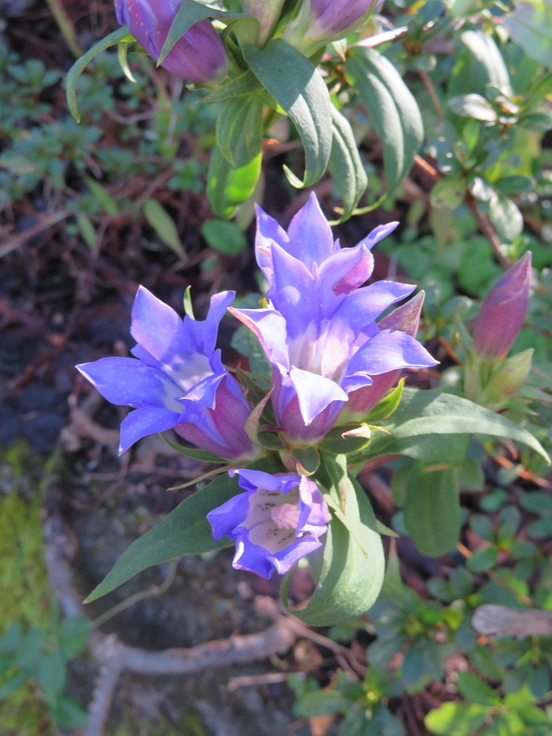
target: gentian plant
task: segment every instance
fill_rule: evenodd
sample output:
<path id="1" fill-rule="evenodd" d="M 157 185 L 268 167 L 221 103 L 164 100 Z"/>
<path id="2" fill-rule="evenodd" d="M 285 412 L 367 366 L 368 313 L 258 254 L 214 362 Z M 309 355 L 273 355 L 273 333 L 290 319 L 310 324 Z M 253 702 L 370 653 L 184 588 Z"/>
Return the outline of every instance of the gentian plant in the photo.
<path id="1" fill-rule="evenodd" d="M 256 256 L 267 282 L 266 306 L 256 309 L 232 309 L 233 294 L 227 291 L 212 297 L 209 313 L 202 323 L 189 314 L 183 319 L 144 288 L 139 289 L 132 311 L 133 358 L 105 358 L 78 368 L 108 400 L 134 408 L 121 426 L 121 452 L 145 435 L 172 429 L 189 444 L 168 443 L 187 456 L 221 465 L 219 477 L 184 501 L 166 519 L 131 546 L 90 598 L 105 594 L 143 568 L 185 554 L 204 553 L 235 544 L 234 567 L 266 577 L 283 575 L 282 598 L 287 606 L 286 586 L 297 564 L 309 563 L 315 587 L 310 603 L 296 614 L 313 625 L 328 625 L 365 612 L 377 598 L 383 580 L 384 558 L 380 533 L 391 533 L 376 520 L 369 500 L 354 474 L 368 461 L 384 462 L 390 457 L 421 452 L 420 440 L 433 442 L 438 434 L 477 433 L 516 439 L 547 456 L 532 435 L 506 419 L 457 396 L 393 386 L 403 369 L 430 369 L 437 363 L 415 337 L 423 293 L 381 318 L 383 312 L 412 294 L 413 285 L 383 280 L 365 286 L 373 271 L 372 247 L 396 227 L 396 222 L 377 228 L 353 248 L 342 248 L 335 239 L 314 194 L 285 231 L 259 207 L 257 214 Z M 453 546 L 457 538 L 458 487 L 453 469 L 440 469 L 414 478 L 405 507 L 405 521 L 422 513 L 421 531 L 435 546 L 425 553 L 442 554 Z M 225 368 L 215 347 L 218 325 L 228 309 L 257 336 L 272 369 L 269 377 Z"/>

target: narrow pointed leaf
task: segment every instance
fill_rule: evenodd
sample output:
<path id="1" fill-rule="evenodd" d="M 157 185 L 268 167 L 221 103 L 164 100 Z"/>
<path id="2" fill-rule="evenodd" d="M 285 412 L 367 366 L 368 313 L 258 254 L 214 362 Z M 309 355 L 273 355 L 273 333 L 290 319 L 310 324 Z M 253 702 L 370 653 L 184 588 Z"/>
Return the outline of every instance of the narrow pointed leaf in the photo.
<path id="1" fill-rule="evenodd" d="M 347 119 L 332 106 L 332 145 L 328 168 L 332 176 L 333 181 L 343 200 L 343 213 L 339 221 L 348 220 L 366 189 L 368 181 L 366 173 L 358 152 L 357 145 L 350 125 Z"/>

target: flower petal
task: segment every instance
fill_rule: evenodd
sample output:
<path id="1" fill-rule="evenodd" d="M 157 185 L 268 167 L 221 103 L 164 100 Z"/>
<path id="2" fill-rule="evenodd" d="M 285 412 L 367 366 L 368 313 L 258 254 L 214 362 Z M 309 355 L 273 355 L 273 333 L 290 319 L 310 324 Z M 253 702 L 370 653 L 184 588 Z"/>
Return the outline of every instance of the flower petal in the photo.
<path id="1" fill-rule="evenodd" d="M 121 424 L 119 454 L 121 454 L 125 451 L 138 440 L 147 435 L 165 431 L 175 426 L 179 419 L 179 414 L 163 408 L 155 407 L 147 407 L 145 408 L 140 408 L 128 414 Z"/>
<path id="2" fill-rule="evenodd" d="M 230 308 L 230 312 L 239 320 L 253 331 L 259 340 L 270 362 L 275 362 L 285 366 L 289 366 L 289 359 L 286 341 L 287 336 L 285 319 L 280 313 L 272 309 L 238 309 Z"/>
<path id="3" fill-rule="evenodd" d="M 290 371 L 290 376 L 298 398 L 300 411 L 305 424 L 309 425 L 318 414 L 334 401 L 341 401 L 346 402 L 348 397 L 345 391 L 334 381 L 314 373 L 302 369 L 292 368 Z"/>
<path id="4" fill-rule="evenodd" d="M 293 218 L 288 229 L 290 244 L 286 251 L 304 264 L 310 272 L 314 263 L 320 264 L 334 253 L 334 241 L 331 229 L 320 207 L 315 193 L 311 192 L 308 201 Z"/>
<path id="5" fill-rule="evenodd" d="M 416 339 L 401 331 L 384 330 L 364 344 L 350 361 L 347 370 L 347 375 L 358 373 L 365 373 L 372 376 L 386 373 L 394 370 L 406 368 L 421 368 L 433 366 L 438 363 Z"/>
<path id="6" fill-rule="evenodd" d="M 137 292 L 132 311 L 131 334 L 142 347 L 152 356 L 166 366 L 170 366 L 176 354 L 186 350 L 185 334 L 182 321 L 172 308 L 158 299 L 144 287 L 140 286 Z"/>
<path id="7" fill-rule="evenodd" d="M 206 319 L 202 321 L 193 320 L 190 316 L 186 316 L 184 321 L 186 329 L 192 335 L 196 350 L 204 355 L 209 356 L 214 352 L 216 344 L 219 325 L 227 310 L 234 300 L 235 296 L 235 291 L 225 291 L 212 296 L 210 302 L 210 307 Z"/>
<path id="8" fill-rule="evenodd" d="M 76 366 L 80 373 L 86 377 L 107 400 L 115 404 L 125 405 L 137 408 L 152 406 L 161 407 L 180 413 L 181 409 L 176 399 L 182 395 L 182 389 L 167 376 L 162 370 L 149 366 L 134 358 L 107 357 L 93 362 L 82 364 Z"/>
<path id="9" fill-rule="evenodd" d="M 273 244 L 272 250 L 273 280 L 268 291 L 268 295 L 275 309 L 281 313 L 286 321 L 288 334 L 291 339 L 304 332 L 305 328 L 313 319 L 317 319 L 319 308 L 314 279 L 303 263 L 291 256 L 278 246 Z"/>
<path id="10" fill-rule="evenodd" d="M 249 509 L 249 501 L 250 493 L 245 492 L 236 495 L 220 506 L 214 509 L 207 514 L 207 518 L 211 526 L 214 539 L 217 541 L 226 536 L 232 539 L 236 538 L 235 530 L 240 526 L 243 519 L 247 516 Z"/>

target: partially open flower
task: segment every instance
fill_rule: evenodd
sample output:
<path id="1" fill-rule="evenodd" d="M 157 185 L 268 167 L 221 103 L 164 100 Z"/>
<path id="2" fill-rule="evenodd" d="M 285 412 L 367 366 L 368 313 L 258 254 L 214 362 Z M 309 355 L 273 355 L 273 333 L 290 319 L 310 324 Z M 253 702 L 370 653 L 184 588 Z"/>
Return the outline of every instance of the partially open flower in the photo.
<path id="1" fill-rule="evenodd" d="M 193 25 L 175 44 L 161 65 L 176 76 L 192 82 L 204 84 L 212 84 L 222 80 L 226 74 L 227 58 L 224 45 L 210 21 L 206 19 Z M 122 25 L 126 25 L 132 35 L 154 59 L 158 59 L 172 23 L 180 7 L 185 0 L 115 0 L 115 8 L 118 22 Z"/>
<path id="2" fill-rule="evenodd" d="M 140 287 L 133 303 L 131 333 L 138 343 L 131 351 L 135 358 L 109 357 L 76 366 L 108 401 L 135 408 L 121 423 L 120 453 L 142 437 L 172 428 L 185 439 L 212 453 L 230 459 L 254 459 L 261 449 L 252 443 L 245 431 L 244 425 L 253 407 L 248 402 L 240 385 L 221 364 L 220 350 L 214 350 L 219 324 L 234 296 L 234 292 L 223 292 L 212 297 L 210 310 L 205 321 L 196 321 L 187 316 L 182 320 L 173 309 L 159 300 L 144 287 Z"/>
<path id="3" fill-rule="evenodd" d="M 291 21 L 283 36 L 286 41 L 304 53 L 309 56 L 319 47 L 331 41 L 341 39 L 349 35 L 366 21 L 381 5 L 384 0 L 312 0 L 302 3 L 301 9 L 295 19 Z"/>
<path id="4" fill-rule="evenodd" d="M 215 540 L 220 540 L 224 535 L 237 542 L 233 568 L 252 571 L 263 578 L 270 578 L 274 571 L 283 575 L 299 560 L 322 546 L 320 538 L 327 530 L 330 514 L 321 492 L 316 484 L 305 476 L 294 474 L 282 474 L 272 475 L 262 471 L 239 469 L 228 472 L 230 476 L 239 475 L 239 484 L 246 492 L 237 495 L 207 515 Z"/>

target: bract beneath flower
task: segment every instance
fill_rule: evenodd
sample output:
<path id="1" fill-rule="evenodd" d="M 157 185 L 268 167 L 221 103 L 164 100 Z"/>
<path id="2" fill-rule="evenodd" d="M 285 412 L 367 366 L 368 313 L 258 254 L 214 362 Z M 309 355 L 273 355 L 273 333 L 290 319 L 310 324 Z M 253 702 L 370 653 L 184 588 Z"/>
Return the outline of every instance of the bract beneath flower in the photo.
<path id="1" fill-rule="evenodd" d="M 247 436 L 244 426 L 252 407 L 246 399 L 241 387 L 222 365 L 219 350 L 214 350 L 219 324 L 234 296 L 234 292 L 223 292 L 212 297 L 209 313 L 204 321 L 196 321 L 187 316 L 182 320 L 174 310 L 159 300 L 144 287 L 140 287 L 133 303 L 131 333 L 138 343 L 131 351 L 135 358 L 110 357 L 76 366 L 108 401 L 136 409 L 122 421 L 120 447 L 121 454 L 141 437 L 173 428 L 183 437 L 204 449 L 230 459 L 253 459 L 260 451 Z"/>
<path id="2" fill-rule="evenodd" d="M 236 551 L 232 567 L 253 572 L 268 579 L 273 573 L 284 574 L 299 560 L 322 546 L 320 538 L 327 530 L 330 514 L 321 492 L 316 484 L 305 476 L 294 474 L 281 474 L 271 475 L 262 471 L 239 469 L 228 472 L 230 476 L 239 475 L 239 484 L 246 492 L 237 495 L 207 515 L 216 541 L 225 536 L 236 541 Z"/>

